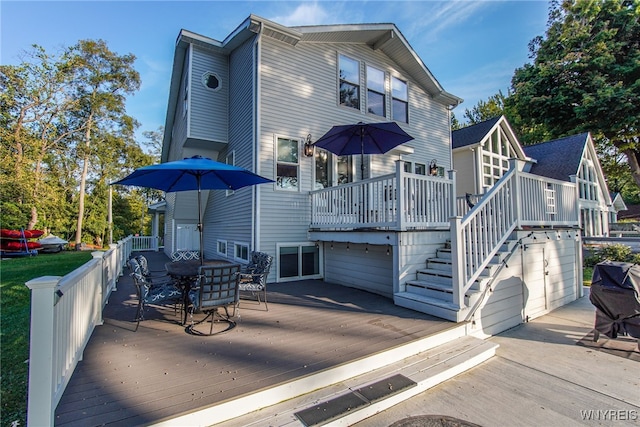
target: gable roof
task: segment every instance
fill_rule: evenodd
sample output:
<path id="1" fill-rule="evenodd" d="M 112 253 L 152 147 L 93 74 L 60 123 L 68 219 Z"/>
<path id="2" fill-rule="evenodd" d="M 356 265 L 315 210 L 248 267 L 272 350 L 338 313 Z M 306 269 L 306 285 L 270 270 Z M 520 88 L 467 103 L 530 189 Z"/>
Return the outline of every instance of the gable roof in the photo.
<path id="1" fill-rule="evenodd" d="M 413 78 L 435 101 L 445 105 L 454 107 L 463 102 L 462 98 L 446 92 L 394 24 L 355 24 L 287 27 L 252 14 L 246 19 L 222 41 L 217 40 L 182 29 L 176 41 L 167 112 L 165 119 L 165 131 L 163 145 L 162 160 L 165 161 L 170 140 L 174 117 L 178 103 L 178 94 L 182 78 L 182 68 L 189 45 L 195 45 L 219 54 L 227 55 L 247 40 L 259 34 L 265 37 L 270 37 L 293 46 L 301 42 L 320 43 L 342 43 L 365 44 L 374 50 L 379 50 L 389 57 Z"/>
<path id="2" fill-rule="evenodd" d="M 588 132 L 561 138 L 533 145 L 523 147 L 526 154 L 538 162 L 531 167 L 531 173 L 550 178 L 566 181 L 570 181 L 570 176 L 578 174 L 580 165 L 584 154 L 589 136 Z"/>
<path id="3" fill-rule="evenodd" d="M 476 124 L 452 131 L 452 148 L 454 149 L 472 145 L 479 144 L 484 139 L 503 116 L 499 116 Z"/>

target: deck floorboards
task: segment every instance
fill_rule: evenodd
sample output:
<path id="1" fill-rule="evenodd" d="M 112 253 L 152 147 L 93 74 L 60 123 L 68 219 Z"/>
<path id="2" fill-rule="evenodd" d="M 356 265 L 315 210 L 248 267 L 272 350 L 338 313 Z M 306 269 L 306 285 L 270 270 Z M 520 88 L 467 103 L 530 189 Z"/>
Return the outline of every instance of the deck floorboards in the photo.
<path id="1" fill-rule="evenodd" d="M 200 409 L 286 382 L 429 336 L 452 327 L 453 323 L 396 306 L 390 299 L 374 294 L 317 280 L 308 280 L 268 285 L 269 311 L 251 301 L 241 300 L 240 319 L 234 330 L 215 336 L 203 337 L 186 334 L 172 308 L 149 307 L 136 333 L 134 319 L 136 307 L 134 288 L 126 270 L 105 308 L 104 325 L 96 328 L 55 412 L 57 426 L 89 426 L 106 425 L 121 426 L 144 425 Z M 152 269 L 160 270 L 168 259 L 162 253 L 145 253 Z"/>

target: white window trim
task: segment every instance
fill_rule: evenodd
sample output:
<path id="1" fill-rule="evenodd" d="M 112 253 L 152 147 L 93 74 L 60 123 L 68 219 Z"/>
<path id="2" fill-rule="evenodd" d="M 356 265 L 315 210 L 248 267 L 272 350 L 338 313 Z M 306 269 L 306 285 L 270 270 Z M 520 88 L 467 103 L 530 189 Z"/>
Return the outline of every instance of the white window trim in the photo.
<path id="1" fill-rule="evenodd" d="M 366 96 L 366 100 L 365 113 L 377 117 L 381 117 L 388 118 L 388 98 L 390 94 L 388 79 L 388 73 L 384 70 L 375 66 L 365 63 L 365 76 Z M 369 91 L 379 94 L 383 95 L 383 114 L 381 115 L 369 112 Z M 382 72 L 384 81 L 383 84 L 383 92 L 379 92 L 376 90 L 369 88 L 369 68 Z"/>
<path id="2" fill-rule="evenodd" d="M 291 193 L 297 193 L 301 192 L 302 185 L 301 166 L 301 161 L 303 138 L 288 137 L 281 135 L 276 134 L 274 138 L 274 190 Z M 297 178 L 298 180 L 297 187 L 293 189 L 289 189 L 278 186 L 277 180 L 278 176 L 278 139 L 283 139 L 293 141 L 297 141 L 298 147 L 298 161 L 296 165 L 297 169 Z M 294 163 L 282 162 L 283 164 L 292 165 Z"/>
<path id="3" fill-rule="evenodd" d="M 250 247 L 248 243 L 240 242 L 234 242 L 233 247 L 234 245 L 233 252 L 233 259 L 239 261 L 246 263 L 249 261 L 251 250 L 250 252 Z M 240 247 L 246 247 L 247 249 L 247 259 L 242 258 L 237 256 L 237 248 Z"/>
<path id="4" fill-rule="evenodd" d="M 409 103 L 410 93 L 410 89 L 409 84 L 407 80 L 400 77 L 391 75 L 389 79 L 389 97 L 391 104 L 390 113 L 390 118 L 394 121 L 396 121 L 409 124 L 410 120 L 410 107 Z M 393 103 L 394 104 L 395 99 L 406 104 L 406 114 L 405 121 L 401 121 L 394 119 Z M 393 83 L 394 79 L 399 81 L 405 84 L 407 95 L 406 93 L 407 99 L 405 100 L 401 99 L 393 96 Z"/>
<path id="5" fill-rule="evenodd" d="M 220 255 L 227 257 L 227 252 L 228 244 L 226 240 L 224 240 L 218 239 L 217 242 L 216 248 L 216 252 Z M 224 244 L 225 250 L 226 251 L 222 252 L 220 250 L 220 244 Z"/>
<path id="6" fill-rule="evenodd" d="M 222 80 L 217 72 L 207 71 L 202 74 L 201 81 L 203 85 L 206 90 L 216 92 L 220 90 L 222 86 Z M 215 88 L 210 88 L 207 84 L 207 79 L 206 77 L 210 75 L 213 76 L 218 80 L 218 86 Z"/>
<path id="7" fill-rule="evenodd" d="M 276 243 L 276 255 L 274 260 L 274 264 L 276 272 L 276 281 L 279 283 L 283 282 L 296 281 L 303 279 L 319 279 L 323 278 L 323 252 L 322 247 L 318 248 L 319 273 L 315 275 L 305 276 L 300 275 L 291 277 L 281 278 L 279 265 L 280 247 L 291 247 L 298 246 L 298 271 L 302 273 L 302 267 L 301 248 L 304 247 L 316 246 L 316 242 L 303 241 L 305 242 L 290 242 Z"/>
<path id="8" fill-rule="evenodd" d="M 338 107 L 347 109 L 351 111 L 358 111 L 362 112 L 363 107 L 365 103 L 363 101 L 363 92 L 362 71 L 363 61 L 355 58 L 350 55 L 339 52 L 337 52 L 337 61 L 336 65 L 337 81 L 336 93 L 337 95 L 337 103 Z M 357 85 L 359 93 L 359 108 L 350 107 L 345 105 L 342 105 L 340 97 L 340 83 L 342 79 L 340 76 L 340 58 L 341 56 L 357 62 L 358 62 L 358 80 Z M 344 80 L 349 83 L 354 84 L 356 83 L 348 80 Z"/>

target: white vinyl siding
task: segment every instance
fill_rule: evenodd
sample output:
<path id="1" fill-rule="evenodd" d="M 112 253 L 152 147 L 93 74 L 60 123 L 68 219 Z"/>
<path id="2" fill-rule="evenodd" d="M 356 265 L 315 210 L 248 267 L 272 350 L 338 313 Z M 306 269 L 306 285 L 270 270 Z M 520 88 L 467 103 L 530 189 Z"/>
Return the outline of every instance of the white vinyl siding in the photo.
<path id="1" fill-rule="evenodd" d="M 196 46 L 193 49 L 193 58 L 190 82 L 190 106 L 191 112 L 189 137 L 202 140 L 208 140 L 220 142 L 227 142 L 228 136 L 228 119 L 229 79 L 228 74 L 229 64 L 227 55 L 214 54 Z M 211 71 L 220 77 L 220 85 L 218 89 L 213 91 L 205 87 L 202 83 L 203 76 Z"/>
<path id="2" fill-rule="evenodd" d="M 259 139 L 260 151 L 260 174 L 275 181 L 275 136 L 282 135 L 291 138 L 303 139 L 310 133 L 314 142 L 334 125 L 366 121 L 366 113 L 357 109 L 340 107 L 336 101 L 338 57 L 342 53 L 409 82 L 409 101 L 413 126 L 401 123 L 402 128 L 416 139 L 406 144 L 416 149 L 414 154 L 403 156 L 403 159 L 427 165 L 433 159 L 448 169 L 450 164 L 449 123 L 448 113 L 444 105 L 437 103 L 406 75 L 381 51 L 375 51 L 364 45 L 340 44 L 299 43 L 293 47 L 263 36 L 261 40 L 260 109 L 261 114 Z M 299 192 L 276 191 L 275 184 L 260 186 L 260 248 L 272 254 L 276 254 L 276 244 L 305 241 L 310 221 L 310 200 L 307 192 L 315 189 L 313 157 L 300 157 L 299 174 Z M 393 173 L 398 155 L 365 156 L 365 163 L 371 162 L 371 176 Z M 358 155 L 353 169 L 358 171 L 356 179 L 360 179 Z M 387 110 L 391 106 L 387 98 Z M 282 64 L 287 64 L 284 73 Z"/>
<path id="3" fill-rule="evenodd" d="M 253 93 L 253 72 L 255 68 L 251 39 L 232 52 L 228 60 L 231 78 L 223 82 L 223 86 L 227 86 L 229 91 L 229 99 L 228 124 L 228 134 L 229 142 L 226 150 L 220 152 L 216 160 L 224 163 L 232 158 L 235 165 L 253 171 L 253 114 L 254 110 Z M 204 217 L 204 235 L 205 255 L 217 254 L 217 240 L 227 241 L 227 258 L 234 259 L 234 244 L 239 243 L 249 245 L 249 250 L 253 250 L 252 242 L 253 212 L 254 207 L 253 198 L 254 187 L 246 187 L 232 192 L 224 190 L 211 191 Z"/>

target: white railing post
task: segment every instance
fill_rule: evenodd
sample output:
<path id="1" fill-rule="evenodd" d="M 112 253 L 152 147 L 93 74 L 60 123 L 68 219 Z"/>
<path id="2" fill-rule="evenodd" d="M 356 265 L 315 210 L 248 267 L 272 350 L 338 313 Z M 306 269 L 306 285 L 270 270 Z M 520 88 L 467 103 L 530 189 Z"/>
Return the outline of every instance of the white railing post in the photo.
<path id="1" fill-rule="evenodd" d="M 450 187 L 451 191 L 451 196 L 450 194 L 451 200 L 451 216 L 458 216 L 459 214 L 457 207 L 457 191 L 456 174 L 456 170 L 448 170 L 448 179 L 452 182 Z"/>
<path id="2" fill-rule="evenodd" d="M 31 291 L 31 309 L 28 393 L 27 420 L 27 426 L 54 426 L 54 401 L 54 352 L 55 326 L 54 307 L 56 303 L 56 297 L 55 288 L 62 277 L 56 276 L 46 276 L 26 281 L 26 285 Z"/>
<path id="3" fill-rule="evenodd" d="M 397 204 L 396 209 L 397 213 L 396 216 L 396 220 L 397 226 L 400 231 L 404 230 L 405 214 L 405 209 L 406 203 L 405 198 L 404 165 L 404 161 L 396 161 L 396 182 L 397 180 L 396 201 Z"/>
<path id="4" fill-rule="evenodd" d="M 458 216 L 450 218 L 451 230 L 451 243 L 452 265 L 452 283 L 453 303 L 457 309 L 464 307 L 464 294 L 463 289 L 466 283 L 466 279 L 464 271 L 465 265 L 467 259 L 465 255 L 464 244 L 461 227 L 462 217 Z"/>
<path id="5" fill-rule="evenodd" d="M 521 188 L 521 180 L 519 172 L 521 171 L 524 166 L 524 162 L 518 159 L 509 159 L 510 168 L 515 170 L 514 180 L 514 184 L 512 188 L 514 194 L 512 196 L 514 210 L 515 228 L 519 230 L 522 229 L 521 223 L 522 221 L 522 211 Z"/>
<path id="6" fill-rule="evenodd" d="M 107 302 L 103 299 L 108 292 L 109 281 L 108 283 L 108 270 L 105 269 L 105 257 L 104 259 L 105 252 L 99 251 L 95 251 L 91 253 L 93 259 L 99 260 L 99 262 L 101 273 L 101 281 L 99 289 L 99 296 L 100 305 L 99 309 L 96 314 L 97 314 L 96 325 L 103 325 L 104 322 L 102 314 L 103 312 L 102 307 Z"/>

